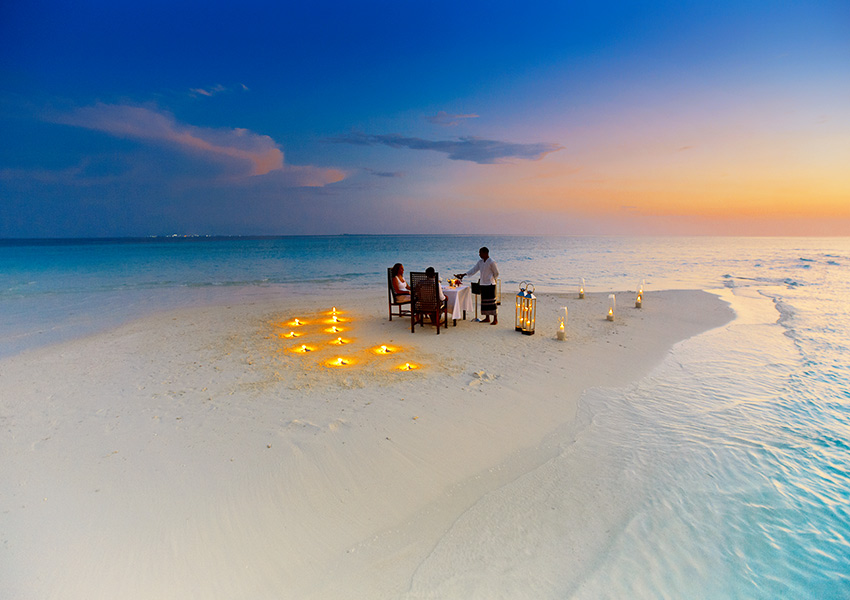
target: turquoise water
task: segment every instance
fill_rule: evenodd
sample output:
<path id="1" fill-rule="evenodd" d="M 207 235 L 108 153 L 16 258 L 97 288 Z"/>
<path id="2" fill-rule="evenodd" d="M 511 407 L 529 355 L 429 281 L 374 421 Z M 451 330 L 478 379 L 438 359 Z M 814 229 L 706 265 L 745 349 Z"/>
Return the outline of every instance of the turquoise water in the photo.
<path id="1" fill-rule="evenodd" d="M 0 356 L 87 333 L 165 308 L 243 298 L 265 298 L 309 288 L 384 290 L 386 267 L 399 260 L 411 271 L 432 265 L 444 274 L 471 267 L 480 245 L 488 245 L 502 272 L 503 290 L 530 279 L 540 291 L 575 291 L 582 276 L 590 291 L 633 290 L 644 279 L 649 300 L 653 289 L 722 289 L 739 316 L 732 324 L 681 343 L 651 375 L 628 388 L 590 390 L 581 400 L 578 431 L 561 441 L 556 457 L 500 493 L 546 507 L 535 526 L 509 527 L 511 543 L 499 543 L 498 530 L 481 514 L 487 537 L 474 547 L 496 565 L 502 548 L 516 549 L 519 530 L 533 552 L 503 557 L 510 570 L 503 573 L 457 572 L 479 590 L 515 588 L 533 592 L 533 598 L 850 598 L 850 290 L 850 240 L 795 238 L 593 238 L 442 236 L 343 236 L 260 239 L 105 241 L 81 243 L 0 243 Z M 605 546 L 576 558 L 570 533 L 583 527 L 572 515 L 575 489 L 593 490 L 582 497 L 612 507 L 604 520 Z M 580 466 L 590 456 L 603 467 L 583 481 Z"/>

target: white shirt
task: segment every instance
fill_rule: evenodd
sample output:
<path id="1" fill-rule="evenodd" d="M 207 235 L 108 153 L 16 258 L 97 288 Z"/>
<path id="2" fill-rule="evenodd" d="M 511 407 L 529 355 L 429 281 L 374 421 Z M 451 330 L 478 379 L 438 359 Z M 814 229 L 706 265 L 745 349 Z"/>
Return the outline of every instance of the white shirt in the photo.
<path id="1" fill-rule="evenodd" d="M 496 263 L 489 257 L 485 260 L 479 259 L 475 266 L 466 273 L 466 276 L 470 276 L 477 272 L 480 272 L 480 285 L 494 285 L 499 275 L 499 272 Z"/>

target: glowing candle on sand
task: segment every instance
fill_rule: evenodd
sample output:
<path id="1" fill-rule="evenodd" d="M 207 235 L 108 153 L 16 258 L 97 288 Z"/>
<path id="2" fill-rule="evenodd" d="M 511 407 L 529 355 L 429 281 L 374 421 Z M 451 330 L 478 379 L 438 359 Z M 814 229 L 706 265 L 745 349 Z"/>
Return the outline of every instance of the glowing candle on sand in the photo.
<path id="1" fill-rule="evenodd" d="M 413 363 L 408 362 L 398 367 L 399 370 L 408 371 L 415 370 L 419 368 L 419 366 Z"/>
<path id="2" fill-rule="evenodd" d="M 642 291 L 639 291 L 636 297 L 635 307 L 638 308 L 642 308 L 642 299 L 643 295 Z"/>
<path id="3" fill-rule="evenodd" d="M 336 357 L 325 362 L 326 366 L 335 368 L 338 367 L 344 367 L 353 365 L 355 362 L 355 360 L 350 358 L 344 357 Z"/>
<path id="4" fill-rule="evenodd" d="M 556 334 L 556 339 L 560 341 L 565 341 L 565 323 L 568 316 L 568 312 L 567 307 L 563 307 L 566 314 L 563 317 L 559 317 L 559 328 Z"/>
<path id="5" fill-rule="evenodd" d="M 585 282 L 584 278 L 581 278 L 579 288 L 579 299 L 584 299 L 585 297 Z"/>
<path id="6" fill-rule="evenodd" d="M 607 321 L 614 321 L 614 314 L 616 306 L 616 299 L 614 294 L 609 294 L 609 306 L 607 316 Z"/>

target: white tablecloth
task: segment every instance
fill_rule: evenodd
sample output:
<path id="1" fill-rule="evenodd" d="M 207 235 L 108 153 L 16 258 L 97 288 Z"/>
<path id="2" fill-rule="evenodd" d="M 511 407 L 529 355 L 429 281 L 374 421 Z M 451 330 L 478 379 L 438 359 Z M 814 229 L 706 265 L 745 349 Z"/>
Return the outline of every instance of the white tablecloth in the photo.
<path id="1" fill-rule="evenodd" d="M 447 286 L 442 286 L 442 290 L 448 301 L 448 307 L 451 314 L 451 318 L 455 320 L 462 319 L 464 315 L 464 310 L 471 313 L 474 309 L 474 302 L 469 283 L 454 288 Z"/>

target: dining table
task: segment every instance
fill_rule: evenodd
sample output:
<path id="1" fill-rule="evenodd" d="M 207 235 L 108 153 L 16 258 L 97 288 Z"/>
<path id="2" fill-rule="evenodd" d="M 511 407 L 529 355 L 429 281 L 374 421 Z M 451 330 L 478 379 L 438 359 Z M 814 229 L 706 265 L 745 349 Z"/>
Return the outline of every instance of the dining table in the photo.
<path id="1" fill-rule="evenodd" d="M 455 326 L 458 319 L 466 319 L 466 312 L 474 310 L 475 306 L 470 284 L 463 284 L 453 287 L 445 284 L 441 286 L 448 303 L 448 307 Z"/>

